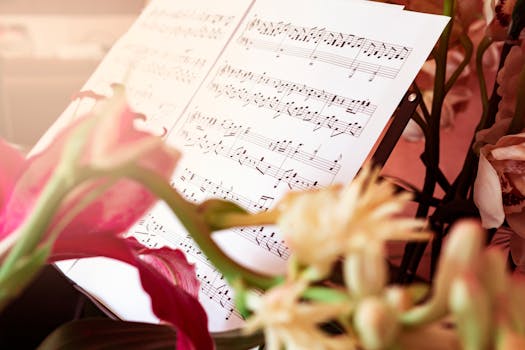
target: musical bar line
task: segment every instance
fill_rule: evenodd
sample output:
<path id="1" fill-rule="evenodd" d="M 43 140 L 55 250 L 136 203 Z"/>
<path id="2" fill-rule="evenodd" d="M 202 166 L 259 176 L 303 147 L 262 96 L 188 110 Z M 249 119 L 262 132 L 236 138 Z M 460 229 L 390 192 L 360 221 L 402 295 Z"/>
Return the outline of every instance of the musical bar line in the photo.
<path id="1" fill-rule="evenodd" d="M 338 158 L 331 160 L 318 156 L 319 148 L 312 152 L 308 152 L 301 149 L 302 143 L 295 146 L 291 140 L 278 140 L 269 138 L 257 133 L 253 132 L 250 127 L 241 125 L 230 120 L 220 120 L 214 117 L 208 117 L 204 115 L 199 111 L 195 111 L 189 115 L 187 122 L 184 127 L 195 124 L 197 129 L 201 131 L 220 130 L 224 138 L 234 137 L 280 155 L 284 155 L 288 158 L 296 160 L 306 165 L 320 170 L 332 175 L 336 175 L 339 171 L 341 167 L 342 153 Z"/>
<path id="2" fill-rule="evenodd" d="M 322 114 L 317 110 L 312 110 L 309 105 L 298 104 L 294 101 L 283 102 L 278 96 L 272 96 L 266 95 L 260 92 L 250 92 L 247 88 L 237 87 L 232 84 L 226 84 L 212 83 L 209 88 L 219 96 L 223 95 L 231 99 L 239 100 L 248 105 L 252 105 L 277 112 L 276 117 L 284 114 L 290 117 L 301 120 L 305 122 L 313 125 L 313 130 L 316 131 L 323 128 L 331 131 L 331 137 L 334 137 L 345 134 L 356 137 L 359 137 L 367 120 L 363 123 L 356 121 L 347 121 L 340 119 L 334 114 Z M 353 104 L 354 108 L 347 108 L 346 112 L 352 114 L 361 113 L 367 115 L 375 110 L 375 106 L 368 101 L 364 100 L 350 100 Z M 324 105 L 321 110 L 325 107 Z"/>
<path id="3" fill-rule="evenodd" d="M 275 199 L 274 197 L 263 195 L 256 201 L 248 199 L 245 197 L 235 194 L 231 188 L 226 188 L 219 184 L 213 182 L 206 178 L 199 175 L 187 168 L 186 168 L 178 178 L 186 184 L 189 184 L 196 188 L 206 196 L 217 196 L 225 199 L 229 199 L 244 207 L 248 211 L 252 212 L 261 210 L 265 211 L 269 209 Z M 287 259 L 290 255 L 289 248 L 285 245 L 284 241 L 279 239 L 275 231 L 268 233 L 269 228 L 262 226 L 257 227 L 243 228 L 234 228 L 232 231 L 265 250 L 282 259 Z M 183 193 L 191 197 L 186 189 Z"/>
<path id="4" fill-rule="evenodd" d="M 238 39 L 238 43 L 248 49 L 253 48 L 273 52 L 278 55 L 287 55 L 307 59 L 311 65 L 316 61 L 350 69 L 349 77 L 353 76 L 356 71 L 369 74 L 369 81 L 373 81 L 377 76 L 389 79 L 395 79 L 407 58 L 412 53 L 412 48 L 349 34 L 331 31 L 324 28 L 295 26 L 290 23 L 266 21 L 256 18 L 248 23 L 243 33 Z M 320 49 L 325 47 L 346 53 L 346 55 L 342 55 Z M 354 54 L 353 58 L 348 54 Z M 296 44 L 287 44 L 289 42 Z M 370 61 L 381 62 L 376 63 Z"/>
<path id="5" fill-rule="evenodd" d="M 348 113 L 353 114 L 362 113 L 371 117 L 377 108 L 377 106 L 368 100 L 358 99 L 342 96 L 312 87 L 305 84 L 301 84 L 269 76 L 265 73 L 260 74 L 234 67 L 228 64 L 226 64 L 217 71 L 217 77 L 235 78 L 242 83 L 247 81 L 254 82 L 258 85 L 267 86 L 274 88 L 280 93 L 285 95 L 296 94 L 304 97 L 308 100 L 314 100 L 326 103 L 328 107 L 333 106 L 342 108 Z"/>
<path id="6" fill-rule="evenodd" d="M 206 135 L 193 139 L 186 130 L 182 129 L 179 133 L 179 136 L 185 137 L 187 142 L 184 145 L 184 147 L 199 149 L 205 154 L 211 152 L 236 162 L 240 165 L 257 170 L 261 175 L 265 175 L 273 178 L 277 180 L 272 188 L 277 188 L 281 182 L 286 184 L 291 189 L 297 189 L 304 190 L 314 188 L 320 185 L 318 180 L 311 179 L 300 175 L 298 170 L 294 168 L 284 168 L 284 160 L 280 165 L 276 165 L 266 160 L 264 156 L 260 157 L 255 156 L 249 153 L 246 147 L 242 146 L 227 149 L 223 139 L 217 142 L 210 141 Z"/>
<path id="7" fill-rule="evenodd" d="M 253 200 L 236 193 L 233 189 L 233 186 L 229 187 L 224 186 L 222 183 L 216 183 L 205 177 L 199 175 L 188 168 L 185 168 L 182 173 L 178 178 L 185 184 L 189 184 L 196 188 L 201 192 L 209 196 L 218 197 L 227 200 L 231 200 L 242 206 L 246 210 L 251 212 L 260 211 L 267 211 L 271 206 L 275 198 L 270 196 L 263 195 L 257 200 Z"/>

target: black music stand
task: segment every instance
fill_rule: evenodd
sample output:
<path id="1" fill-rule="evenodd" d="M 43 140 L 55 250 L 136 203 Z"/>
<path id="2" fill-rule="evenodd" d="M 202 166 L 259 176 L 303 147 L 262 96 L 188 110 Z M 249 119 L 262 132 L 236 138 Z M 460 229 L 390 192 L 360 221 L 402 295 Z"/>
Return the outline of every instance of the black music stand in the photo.
<path id="1" fill-rule="evenodd" d="M 398 141 L 402 133 L 415 111 L 420 99 L 420 95 L 415 92 L 408 90 L 399 104 L 396 110 L 391 118 L 392 120 L 387 130 L 384 134 L 384 136 L 377 147 L 372 157 L 372 164 L 380 167 L 384 166 Z"/>

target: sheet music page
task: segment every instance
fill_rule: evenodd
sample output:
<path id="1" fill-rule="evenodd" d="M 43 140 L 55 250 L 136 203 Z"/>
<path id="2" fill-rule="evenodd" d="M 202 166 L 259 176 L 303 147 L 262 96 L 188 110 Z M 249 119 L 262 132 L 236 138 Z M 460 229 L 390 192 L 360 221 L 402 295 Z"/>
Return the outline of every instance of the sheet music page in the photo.
<path id="1" fill-rule="evenodd" d="M 83 91 L 91 90 L 101 95 L 111 96 L 111 85 L 115 83 L 125 83 L 131 106 L 136 110 L 147 115 L 148 119 L 145 126 L 156 133 L 162 133 L 164 125 L 172 123 L 175 116 L 179 116 L 225 46 L 253 0 L 226 0 L 222 1 L 204 0 L 178 1 L 168 0 L 153 0 L 145 9 L 124 36 L 117 41 L 85 85 Z M 56 130 L 70 122 L 72 118 L 90 110 L 94 101 L 85 98 L 82 103 L 72 103 L 54 126 Z"/>
<path id="2" fill-rule="evenodd" d="M 132 72 L 127 84 L 133 106 L 151 116 L 150 126 L 167 128 L 167 141 L 184 152 L 172 181 L 173 185 L 190 200 L 198 202 L 210 197 L 219 197 L 235 201 L 250 211 L 265 210 L 275 205 L 284 192 L 322 187 L 335 183 L 351 181 L 422 65 L 449 18 L 403 11 L 399 9 L 355 1 L 287 0 L 258 0 L 250 9 L 227 47 L 193 97 L 175 91 L 181 78 L 177 70 L 169 70 L 170 78 L 165 80 L 158 63 L 165 64 L 169 56 L 155 55 L 134 80 Z M 133 228 L 132 233 L 148 246 L 168 245 L 183 249 L 190 260 L 196 263 L 201 285 L 201 301 L 208 312 L 210 330 L 217 331 L 239 327 L 243 321 L 233 306 L 233 294 L 225 281 L 193 243 L 165 205 L 159 204 Z M 118 281 L 100 275 L 109 262 L 104 259 L 85 259 L 68 269 L 68 276 L 124 318 L 147 321 L 155 319 L 147 310 L 147 302 L 134 304 L 133 312 L 128 310 L 130 302 L 141 294 L 137 276 L 123 268 Z M 255 227 L 215 233 L 214 238 L 225 251 L 241 263 L 258 270 L 274 273 L 282 270 L 290 252 L 274 227 Z M 153 40 L 144 31 L 144 19 L 132 28 L 133 38 L 120 41 L 110 56 L 114 63 L 124 60 L 122 66 L 145 61 L 137 58 L 142 51 L 132 47 Z M 101 67 L 86 86 L 101 90 L 117 78 L 106 78 Z M 192 102 L 184 108 L 178 103 L 190 97 Z M 113 75 L 122 79 L 125 73 L 123 69 Z M 123 300 L 122 290 L 129 300 Z"/>

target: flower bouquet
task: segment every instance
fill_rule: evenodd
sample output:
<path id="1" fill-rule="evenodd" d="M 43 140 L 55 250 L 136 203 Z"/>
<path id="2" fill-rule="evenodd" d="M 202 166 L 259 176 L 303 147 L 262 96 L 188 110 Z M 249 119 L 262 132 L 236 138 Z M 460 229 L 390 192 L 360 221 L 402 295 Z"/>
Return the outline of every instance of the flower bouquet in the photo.
<path id="1" fill-rule="evenodd" d="M 523 241 L 523 130 L 525 126 L 525 43 L 521 35 L 525 22 L 525 1 L 501 1 L 497 4 L 446 0 L 440 5 L 434 2 L 406 2 L 407 7 L 450 15 L 452 19 L 413 89 L 424 98 L 412 120 L 421 128 L 408 131 L 425 139 L 425 148 L 421 158 L 426 168 L 423 189 L 382 178 L 378 170 L 366 164 L 353 182 L 323 189 L 289 193 L 272 210 L 251 214 L 229 201 L 214 199 L 198 204 L 187 202 L 168 181 L 180 155 L 157 137 L 136 129 L 135 120 L 143 117 L 129 109 L 122 86 L 117 86 L 109 100 L 89 93 L 78 98 L 98 98 L 95 109 L 66 128 L 39 153 L 27 159 L 5 141 L 0 141 L 0 262 L 0 306 L 4 307 L 27 286 L 44 264 L 65 259 L 101 256 L 113 258 L 137 267 L 144 290 L 151 296 L 152 310 L 161 321 L 161 326 L 105 320 L 80 320 L 59 328 L 41 344 L 40 349 L 105 347 L 114 348 L 242 349 L 263 344 L 270 349 L 525 349 L 525 281 L 507 269 L 507 260 L 500 248 L 484 246 L 491 241 L 494 229 L 507 223 L 513 231 L 510 246 L 517 265 L 523 265 Z M 168 248 L 148 249 L 123 233 L 159 199 L 164 201 L 213 264 L 235 290 L 235 305 L 247 321 L 242 331 L 209 335 L 206 314 L 197 299 L 199 284 L 193 267 L 180 251 Z M 236 263 L 211 238 L 219 229 L 276 223 L 290 248 L 291 256 L 284 274 L 264 275 Z M 462 73 L 468 69 L 476 72 L 481 93 L 482 115 L 460 174 L 450 183 L 439 168 L 440 127 L 461 101 Z M 432 267 L 429 283 L 411 283 L 428 241 L 432 242 Z M 391 274 L 386 245 L 387 241 L 408 241 L 398 275 Z M 498 63 L 493 91 L 487 90 L 486 55 L 490 53 Z M 406 204 L 413 199 L 419 203 L 415 218 L 403 215 Z M 484 227 L 493 229 L 488 235 L 474 217 L 480 217 Z M 439 185 L 445 194 L 438 199 L 434 191 Z M 484 7 L 485 21 L 479 22 Z M 474 67 L 468 68 L 474 55 Z"/>

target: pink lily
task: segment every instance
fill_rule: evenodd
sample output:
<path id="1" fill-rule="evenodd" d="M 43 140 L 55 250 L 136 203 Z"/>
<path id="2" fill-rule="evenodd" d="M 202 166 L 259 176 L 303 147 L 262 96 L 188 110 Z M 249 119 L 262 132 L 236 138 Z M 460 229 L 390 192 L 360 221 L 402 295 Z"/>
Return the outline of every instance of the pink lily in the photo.
<path id="1" fill-rule="evenodd" d="M 49 146 L 38 155 L 26 159 L 10 145 L 0 140 L 0 245 L 3 245 L 2 268 L 6 265 L 14 248 L 7 252 L 20 238 L 26 238 L 22 232 L 39 213 L 46 212 L 51 214 L 43 226 L 45 232 L 39 239 L 41 244 L 54 243 L 47 261 L 52 262 L 64 259 L 102 256 L 117 259 L 132 265 L 138 269 L 143 287 L 151 297 L 153 311 L 161 320 L 174 326 L 178 332 L 177 349 L 210 349 L 214 346 L 207 329 L 207 317 L 197 299 L 199 283 L 195 275 L 194 266 L 188 263 L 182 252 L 167 248 L 149 249 L 141 245 L 135 240 L 123 237 L 126 230 L 152 206 L 156 199 L 149 191 L 137 183 L 116 174 L 123 169 L 138 168 L 153 172 L 168 180 L 179 158 L 179 154 L 165 146 L 159 138 L 137 130 L 132 126 L 137 115 L 130 110 L 124 102 L 123 95 L 117 92 L 112 99 L 102 102 L 101 108 L 78 120 L 59 134 Z M 59 198 L 56 202 L 46 200 L 50 198 Z"/>

